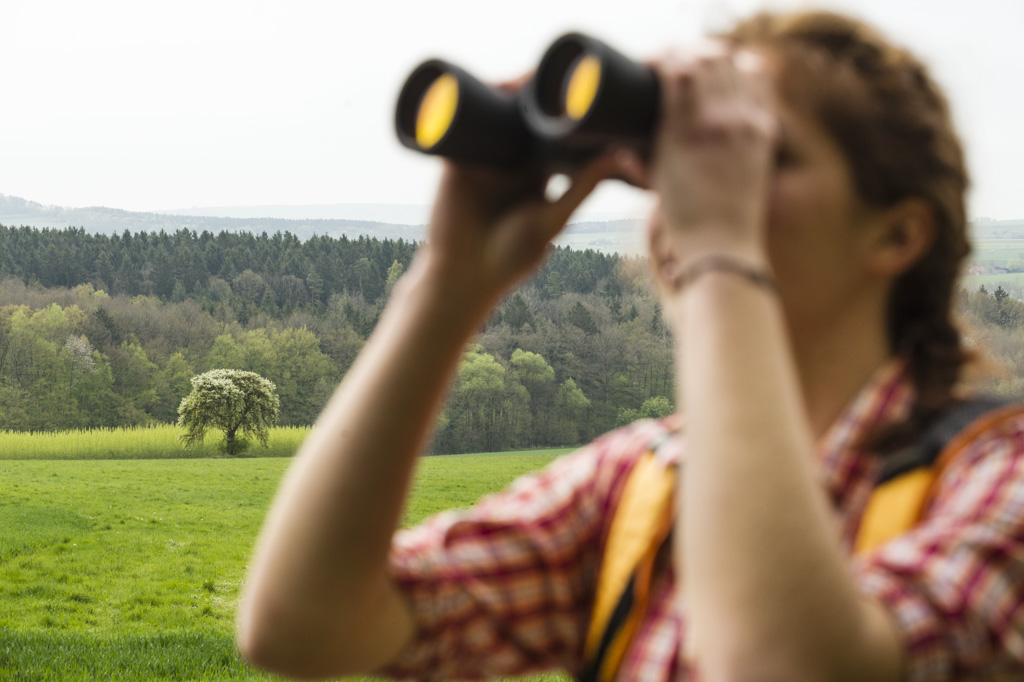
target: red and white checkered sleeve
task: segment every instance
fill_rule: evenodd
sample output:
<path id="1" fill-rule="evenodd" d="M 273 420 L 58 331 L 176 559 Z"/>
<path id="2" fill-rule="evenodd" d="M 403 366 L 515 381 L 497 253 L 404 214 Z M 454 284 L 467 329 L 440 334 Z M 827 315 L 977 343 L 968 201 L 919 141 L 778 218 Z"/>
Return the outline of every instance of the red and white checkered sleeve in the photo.
<path id="1" fill-rule="evenodd" d="M 413 642 L 381 673 L 390 677 L 423 680 L 473 679 L 517 675 L 543 670 L 575 668 L 578 662 L 593 596 L 602 535 L 610 500 L 634 459 L 628 447 L 637 438 L 628 430 L 612 433 L 581 450 L 557 460 L 542 471 L 519 478 L 506 491 L 487 497 L 470 510 L 444 512 L 416 527 L 398 532 L 393 540 L 390 569 L 411 610 L 418 632 Z"/>
<path id="2" fill-rule="evenodd" d="M 926 518 L 919 526 L 856 561 L 854 570 L 862 591 L 879 599 L 888 608 L 903 637 L 907 660 L 905 679 L 917 681 L 1024 679 L 1024 420 L 1019 419 L 986 432 L 946 467 L 938 484 L 936 496 Z"/>

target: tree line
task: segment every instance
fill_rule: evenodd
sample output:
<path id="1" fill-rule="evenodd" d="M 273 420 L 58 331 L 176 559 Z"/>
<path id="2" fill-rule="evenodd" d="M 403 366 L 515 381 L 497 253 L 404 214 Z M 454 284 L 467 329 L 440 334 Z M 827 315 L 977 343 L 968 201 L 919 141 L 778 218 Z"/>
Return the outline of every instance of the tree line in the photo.
<path id="1" fill-rule="evenodd" d="M 277 384 L 282 425 L 311 424 L 369 336 L 393 286 L 413 256 L 417 244 L 402 241 L 316 237 L 303 242 L 292 235 L 194 232 L 94 235 L 79 229 L 0 228 L 0 430 L 48 430 L 172 422 L 192 376 L 215 368 L 254 371 Z M 659 416 L 673 410 L 670 340 L 640 259 L 555 247 L 537 275 L 508 297 L 464 354 L 431 449 L 438 452 L 487 451 L 576 444 L 639 416 Z"/>
<path id="2" fill-rule="evenodd" d="M 214 369 L 241 369 L 258 373 L 276 384 L 280 401 L 280 424 L 311 424 L 373 330 L 391 289 L 418 246 L 413 242 L 322 236 L 303 241 L 287 233 L 267 234 L 189 232 L 94 235 L 79 229 L 0 228 L 0 430 L 47 430 L 173 423 L 192 376 Z M 577 444 L 636 418 L 661 416 L 674 410 L 671 343 L 642 259 L 555 247 L 538 273 L 506 299 L 463 355 L 431 447 L 434 452 L 492 451 Z M 1024 398 L 1024 300 L 1009 286 L 960 292 L 957 304 L 971 343 L 1004 368 L 986 387 L 1001 394 Z"/>
<path id="3" fill-rule="evenodd" d="M 1024 302 L 1020 298 L 1021 294 L 1020 285 L 1007 282 L 1005 287 L 1001 284 L 991 291 L 984 285 L 973 291 L 961 290 L 958 303 L 968 344 L 976 356 L 979 368 L 983 370 L 981 384 L 982 389 L 1007 398 L 1024 401 Z"/>
<path id="4" fill-rule="evenodd" d="M 289 232 L 264 233 L 191 231 L 183 228 L 172 234 L 162 231 L 155 233 L 91 234 L 80 228 L 0 227 L 0 280 L 12 277 L 45 288 L 69 288 L 88 283 L 112 296 L 148 296 L 167 302 L 196 301 L 212 314 L 228 306 L 231 315 L 243 322 L 260 312 L 278 319 L 296 310 L 311 309 L 322 314 L 334 294 L 357 294 L 372 306 L 385 296 L 394 280 L 409 263 L 418 244 L 403 240 L 317 236 L 304 241 Z M 534 288 L 541 298 L 554 298 L 566 293 L 590 294 L 606 281 L 619 257 L 594 251 L 573 251 L 559 247 L 534 281 Z"/>

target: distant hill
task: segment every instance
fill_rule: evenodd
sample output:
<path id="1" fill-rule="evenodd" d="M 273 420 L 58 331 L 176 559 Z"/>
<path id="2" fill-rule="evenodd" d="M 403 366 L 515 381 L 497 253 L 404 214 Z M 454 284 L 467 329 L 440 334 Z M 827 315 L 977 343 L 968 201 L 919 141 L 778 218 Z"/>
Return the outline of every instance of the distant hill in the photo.
<path id="1" fill-rule="evenodd" d="M 357 237 L 363 235 L 380 239 L 388 238 L 415 241 L 422 239 L 424 229 L 422 225 L 391 224 L 365 220 L 335 219 L 305 219 L 299 220 L 270 217 L 232 217 L 177 215 L 162 213 L 128 211 L 104 207 L 71 208 L 45 205 L 20 198 L 0 194 L 0 222 L 5 225 L 61 228 L 80 227 L 91 233 L 113 234 L 125 231 L 167 232 L 171 233 L 184 229 L 217 233 L 223 231 L 261 233 L 290 232 L 304 241 L 316 234 L 323 235 Z"/>
<path id="2" fill-rule="evenodd" d="M 1019 239 L 1024 238 L 1024 219 L 1018 219 L 1014 220 L 983 220 L 971 223 L 972 236 L 976 238 L 1010 238 Z"/>
<path id="3" fill-rule="evenodd" d="M 253 218 L 271 218 L 293 220 L 349 220 L 400 225 L 424 225 L 428 222 L 431 206 L 426 204 L 315 204 L 313 205 L 286 205 L 193 207 L 161 211 L 155 213 L 178 216 L 193 216 L 255 219 Z"/>
<path id="4" fill-rule="evenodd" d="M 429 207 L 424 205 L 380 205 L 372 204 L 292 206 L 220 207 L 182 209 L 158 212 L 139 212 L 103 207 L 72 208 L 42 204 L 21 198 L 0 194 L 0 224 L 44 228 L 82 228 L 91 233 L 107 234 L 144 231 L 173 233 L 182 229 L 217 233 L 223 231 L 259 233 L 289 232 L 304 241 L 315 235 L 356 238 L 360 236 L 417 242 L 423 239 Z M 644 221 L 635 219 L 589 220 L 572 223 L 556 243 L 576 249 L 592 249 L 609 253 L 635 254 L 644 250 L 641 235 Z M 369 216 L 396 221 L 371 220 Z"/>

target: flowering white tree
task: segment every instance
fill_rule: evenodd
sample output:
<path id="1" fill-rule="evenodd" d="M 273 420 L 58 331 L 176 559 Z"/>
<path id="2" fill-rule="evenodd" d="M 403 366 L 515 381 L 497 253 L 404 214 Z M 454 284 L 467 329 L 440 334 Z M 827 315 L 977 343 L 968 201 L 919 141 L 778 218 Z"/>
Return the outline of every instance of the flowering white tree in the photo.
<path id="1" fill-rule="evenodd" d="M 277 423 L 279 412 L 279 401 L 274 384 L 256 373 L 240 370 L 218 369 L 191 378 L 192 391 L 180 404 L 178 410 L 179 417 L 178 425 L 186 430 L 179 438 L 186 448 L 201 443 L 208 429 L 212 428 L 221 430 L 225 433 L 221 448 L 230 456 L 242 453 L 248 444 L 247 437 L 256 438 L 265 448 L 268 443 L 269 429 Z"/>
<path id="2" fill-rule="evenodd" d="M 73 387 L 76 379 L 80 376 L 91 371 L 94 367 L 93 348 L 84 335 L 80 336 L 68 335 L 61 352 L 67 362 L 69 371 L 69 389 Z"/>

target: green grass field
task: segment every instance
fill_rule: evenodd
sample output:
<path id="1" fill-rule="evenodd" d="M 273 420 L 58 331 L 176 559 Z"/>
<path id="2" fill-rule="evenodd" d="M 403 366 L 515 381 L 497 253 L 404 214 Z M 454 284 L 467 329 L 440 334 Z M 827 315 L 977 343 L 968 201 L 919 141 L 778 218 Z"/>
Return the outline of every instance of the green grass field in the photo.
<path id="1" fill-rule="evenodd" d="M 1014 258 L 1024 258 L 1024 239 L 1000 238 L 976 238 L 972 240 L 973 250 L 971 257 L 972 262 L 981 263 L 991 263 L 1005 266 L 1008 260 Z"/>
<path id="2" fill-rule="evenodd" d="M 973 249 L 970 260 L 974 264 L 1001 267 L 1007 267 L 1012 259 L 1024 259 L 1024 239 L 1016 238 L 998 238 L 975 235 L 972 241 Z M 1000 274 L 969 275 L 962 278 L 960 285 L 973 292 L 983 285 L 991 292 L 1000 285 L 1007 289 L 1024 286 L 1024 271 Z"/>
<path id="3" fill-rule="evenodd" d="M 235 655 L 232 636 L 235 605 L 252 545 L 278 483 L 289 462 L 285 458 L 104 460 L 0 460 L 0 643 L 0 679 L 41 681 L 96 680 L 265 680 L 273 678 L 250 669 Z M 518 475 L 544 465 L 566 450 L 423 458 L 403 523 L 410 524 L 444 508 L 470 505 L 484 494 L 502 488 Z M 558 675 L 540 679 L 564 680 Z"/>

